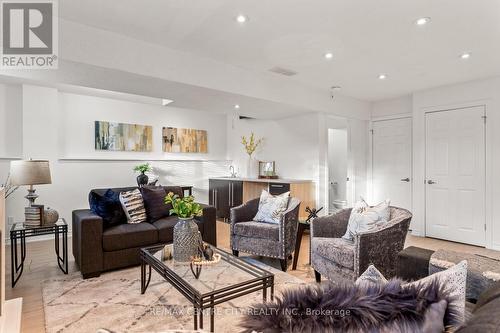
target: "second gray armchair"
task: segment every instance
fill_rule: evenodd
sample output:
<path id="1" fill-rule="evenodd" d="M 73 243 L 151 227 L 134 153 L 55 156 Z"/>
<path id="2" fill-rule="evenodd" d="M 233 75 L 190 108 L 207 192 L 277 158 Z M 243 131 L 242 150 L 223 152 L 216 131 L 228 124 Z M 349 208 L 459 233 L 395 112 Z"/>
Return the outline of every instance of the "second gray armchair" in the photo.
<path id="1" fill-rule="evenodd" d="M 240 251 L 252 254 L 279 259 L 283 271 L 287 270 L 287 259 L 294 251 L 298 225 L 298 218 L 300 202 L 297 198 L 290 198 L 289 204 L 287 209 L 281 218 L 279 224 L 252 221 L 257 213 L 259 205 L 259 198 L 255 198 L 240 206 L 231 209 L 230 241 L 233 254 L 237 256 Z"/>
<path id="2" fill-rule="evenodd" d="M 322 274 L 332 281 L 336 281 L 340 279 L 354 281 L 372 264 L 387 278 L 395 276 L 396 272 L 398 253 L 403 249 L 412 216 L 410 212 L 402 208 L 390 207 L 390 221 L 381 228 L 355 235 L 353 242 L 341 238 L 346 232 L 350 214 L 352 209 L 344 209 L 333 215 L 318 218 L 314 219 L 311 225 L 311 265 L 315 271 L 316 281 L 320 281 Z"/>

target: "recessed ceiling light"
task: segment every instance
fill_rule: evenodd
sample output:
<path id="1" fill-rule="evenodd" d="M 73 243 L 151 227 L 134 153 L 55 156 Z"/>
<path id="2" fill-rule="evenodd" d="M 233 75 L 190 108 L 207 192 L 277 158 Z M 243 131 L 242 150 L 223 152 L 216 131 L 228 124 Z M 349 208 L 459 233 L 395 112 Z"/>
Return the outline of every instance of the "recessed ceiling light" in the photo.
<path id="1" fill-rule="evenodd" d="M 165 106 L 173 102 L 173 100 L 167 99 L 162 99 L 162 106 Z"/>
<path id="2" fill-rule="evenodd" d="M 247 22 L 248 18 L 244 15 L 239 15 L 236 17 L 236 21 L 239 23 L 243 23 Z"/>
<path id="3" fill-rule="evenodd" d="M 423 18 L 418 18 L 415 22 L 416 25 L 421 26 L 428 24 L 431 20 L 431 18 L 429 17 L 421 17 Z"/>
<path id="4" fill-rule="evenodd" d="M 378 79 L 383 80 L 385 80 L 387 77 L 387 75 L 385 74 L 379 74 Z"/>
<path id="5" fill-rule="evenodd" d="M 341 90 L 341 86 L 338 86 L 334 85 L 333 87 L 332 85 L 330 89 L 333 90 L 337 90 L 335 91 Z"/>
<path id="6" fill-rule="evenodd" d="M 462 54 L 461 53 L 460 58 L 466 60 L 464 59 L 469 59 L 471 55 L 471 54 L 467 52 Z"/>
<path id="7" fill-rule="evenodd" d="M 240 105 L 239 104 L 235 104 L 234 107 L 235 109 L 239 109 L 240 107 Z"/>
<path id="8" fill-rule="evenodd" d="M 329 52 L 328 52 L 324 54 L 325 59 L 332 59 L 333 57 L 333 53 Z"/>

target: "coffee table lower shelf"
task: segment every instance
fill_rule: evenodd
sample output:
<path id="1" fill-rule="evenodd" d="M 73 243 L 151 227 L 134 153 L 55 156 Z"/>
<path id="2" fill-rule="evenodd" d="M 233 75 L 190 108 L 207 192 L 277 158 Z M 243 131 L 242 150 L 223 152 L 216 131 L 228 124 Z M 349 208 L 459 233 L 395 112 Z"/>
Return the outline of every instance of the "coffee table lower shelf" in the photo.
<path id="1" fill-rule="evenodd" d="M 162 250 L 165 246 L 150 247 L 141 249 L 140 255 L 141 259 L 141 294 L 145 293 L 149 285 L 151 279 L 152 269 L 160 275 L 186 298 L 193 306 L 193 316 L 194 330 L 201 329 L 203 329 L 204 320 L 203 316 L 204 310 L 208 310 L 210 321 L 210 332 L 214 332 L 214 328 L 215 306 L 242 296 L 255 292 L 262 291 L 264 303 L 268 300 L 268 288 L 270 292 L 270 299 L 274 300 L 274 275 L 264 270 L 246 262 L 220 249 L 214 249 L 218 253 L 223 254 L 222 260 L 230 260 L 231 264 L 246 272 L 259 271 L 259 273 L 264 273 L 264 276 L 256 277 L 247 281 L 238 283 L 206 293 L 201 293 L 190 285 L 190 284 L 159 260 L 152 253 L 158 250 Z"/>

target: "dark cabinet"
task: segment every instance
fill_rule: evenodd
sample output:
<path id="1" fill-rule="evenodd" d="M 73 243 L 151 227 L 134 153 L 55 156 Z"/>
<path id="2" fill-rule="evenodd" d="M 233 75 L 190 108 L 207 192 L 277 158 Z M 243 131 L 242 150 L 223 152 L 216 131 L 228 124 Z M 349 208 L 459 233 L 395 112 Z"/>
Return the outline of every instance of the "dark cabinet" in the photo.
<path id="1" fill-rule="evenodd" d="M 209 204 L 215 207 L 217 212 L 217 218 L 230 219 L 230 210 L 231 208 L 242 204 L 243 198 L 243 181 L 236 181 L 220 179 L 209 179 Z"/>
<path id="2" fill-rule="evenodd" d="M 269 183 L 269 193 L 273 195 L 279 195 L 284 193 L 290 191 L 290 184 L 288 183 Z"/>

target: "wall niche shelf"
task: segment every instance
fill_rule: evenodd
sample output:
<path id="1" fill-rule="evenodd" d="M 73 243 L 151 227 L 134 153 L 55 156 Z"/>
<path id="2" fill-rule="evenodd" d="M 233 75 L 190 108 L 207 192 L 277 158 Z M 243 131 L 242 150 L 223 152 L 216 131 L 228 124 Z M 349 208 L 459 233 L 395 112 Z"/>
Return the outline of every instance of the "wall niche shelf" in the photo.
<path id="1" fill-rule="evenodd" d="M 144 161 L 148 162 L 232 162 L 232 160 L 220 159 L 168 159 L 150 158 L 152 159 L 144 158 L 109 158 L 87 157 L 63 157 L 58 159 L 59 161 L 66 162 L 86 162 L 84 161 L 93 162 L 140 162 Z"/>

